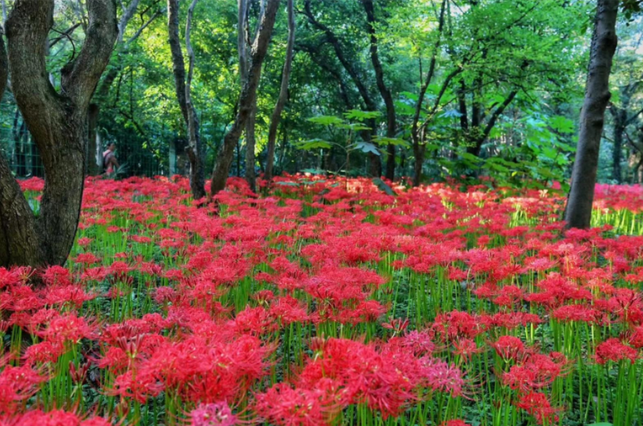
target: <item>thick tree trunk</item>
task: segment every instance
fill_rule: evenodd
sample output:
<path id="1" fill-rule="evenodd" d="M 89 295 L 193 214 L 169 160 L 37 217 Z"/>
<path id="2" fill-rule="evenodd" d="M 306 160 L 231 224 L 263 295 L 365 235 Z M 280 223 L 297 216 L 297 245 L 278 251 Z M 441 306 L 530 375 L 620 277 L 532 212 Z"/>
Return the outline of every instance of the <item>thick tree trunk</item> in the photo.
<path id="1" fill-rule="evenodd" d="M 223 145 L 218 154 L 213 170 L 211 184 L 211 195 L 214 196 L 224 188 L 234 154 L 234 149 L 244 128 L 248 118 L 255 104 L 257 90 L 260 78 L 262 65 L 265 58 L 272 33 L 279 4 L 279 0 L 267 0 L 264 12 L 261 17 L 258 32 L 253 42 L 250 56 L 251 60 L 247 78 L 244 83 L 238 104 L 239 106 L 233 125 L 225 136 Z"/>
<path id="2" fill-rule="evenodd" d="M 13 177 L 8 163 L 0 153 L 0 266 L 19 265 L 39 265 L 44 257 L 39 243 L 32 212 L 17 182 Z M 3 38 L 0 35 L 0 99 L 4 93 L 7 83 L 9 68 L 7 55 Z"/>
<path id="3" fill-rule="evenodd" d="M 370 40 L 370 54 L 371 60 L 376 77 L 377 87 L 385 103 L 387 120 L 387 131 L 386 136 L 393 139 L 396 135 L 396 113 L 392 95 L 384 80 L 384 75 L 381 62 L 380 63 L 378 48 L 378 41 L 375 28 L 376 22 L 373 0 L 361 0 L 367 17 L 368 29 Z M 395 145 L 389 144 L 387 147 L 386 178 L 393 181 L 395 177 Z"/>
<path id="4" fill-rule="evenodd" d="M 72 246 L 79 219 L 84 177 L 87 110 L 97 83 L 108 62 L 117 36 L 116 9 L 113 0 L 88 0 L 89 23 L 84 44 L 78 56 L 63 68 L 61 81 L 62 91 L 58 94 L 50 84 L 46 69 L 45 52 L 48 34 L 53 24 L 54 0 L 17 0 L 7 22 L 8 56 L 14 97 L 41 156 L 45 171 L 45 187 L 40 206 L 40 215 L 36 219 L 6 165 L 6 161 L 0 159 L 0 223 L 3 229 L 0 233 L 0 266 L 20 264 L 35 266 L 64 263 Z"/>
<path id="5" fill-rule="evenodd" d="M 189 70 L 186 77 L 185 64 L 179 34 L 179 0 L 168 0 L 168 23 L 169 43 L 171 52 L 176 96 L 187 128 L 188 138 L 188 146 L 187 151 L 190 164 L 190 187 L 194 201 L 206 197 L 204 175 L 202 161 L 202 151 L 197 113 L 191 101 L 191 82 L 193 70 L 194 56 L 190 41 L 190 35 L 192 15 L 197 0 L 193 0 L 188 12 L 188 22 L 186 26 L 186 43 L 189 60 Z"/>
<path id="6" fill-rule="evenodd" d="M 294 0 L 288 0 L 287 6 L 288 14 L 288 37 L 286 51 L 286 56 L 282 73 L 282 77 L 280 91 L 278 99 L 272 114 L 269 130 L 267 146 L 266 171 L 265 176 L 268 181 L 272 180 L 273 176 L 275 150 L 278 126 L 281 119 L 281 115 L 286 103 L 288 95 L 288 86 L 293 57 L 295 38 L 295 30 L 296 30 L 294 10 Z"/>
<path id="7" fill-rule="evenodd" d="M 603 131 L 605 110 L 610 99 L 609 82 L 613 56 L 617 45 L 616 24 L 619 0 L 598 0 L 591 47 L 591 54 L 586 85 L 585 98 L 580 117 L 580 131 L 575 161 L 573 166 L 571 187 L 565 211 L 565 218 L 568 228 L 588 228 L 590 225 L 599 154 L 600 143 Z"/>

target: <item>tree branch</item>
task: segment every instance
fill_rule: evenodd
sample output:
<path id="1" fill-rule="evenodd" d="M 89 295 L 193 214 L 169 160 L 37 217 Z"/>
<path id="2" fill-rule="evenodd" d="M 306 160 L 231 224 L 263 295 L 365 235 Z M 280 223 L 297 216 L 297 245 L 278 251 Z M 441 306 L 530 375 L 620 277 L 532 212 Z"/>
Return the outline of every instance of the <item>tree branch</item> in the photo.
<path id="1" fill-rule="evenodd" d="M 109 62 L 115 41 L 118 35 L 118 29 L 115 17 L 115 5 L 113 0 L 88 0 L 87 5 L 89 17 L 89 24 L 85 41 L 78 57 L 63 68 L 61 80 L 62 89 L 74 102 L 80 109 L 86 110 L 99 80 L 105 68 Z"/>

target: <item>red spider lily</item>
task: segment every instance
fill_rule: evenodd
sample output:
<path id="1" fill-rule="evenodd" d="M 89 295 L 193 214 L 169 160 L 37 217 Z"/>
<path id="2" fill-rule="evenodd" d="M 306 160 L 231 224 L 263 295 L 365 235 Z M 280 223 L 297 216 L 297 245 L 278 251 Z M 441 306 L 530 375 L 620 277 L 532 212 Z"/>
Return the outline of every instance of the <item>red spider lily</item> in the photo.
<path id="1" fill-rule="evenodd" d="M 397 319 L 393 319 L 388 323 L 382 323 L 382 327 L 386 329 L 393 330 L 395 335 L 402 333 L 406 330 L 409 324 L 409 320 L 407 319 L 403 319 L 395 318 Z"/>
<path id="2" fill-rule="evenodd" d="M 519 338 L 512 336 L 502 336 L 495 342 L 490 343 L 491 347 L 495 349 L 496 353 L 506 362 L 519 359 L 525 352 L 525 347 L 523 342 Z"/>
<path id="3" fill-rule="evenodd" d="M 55 344 L 64 345 L 67 343 L 75 344 L 84 338 L 94 339 L 96 335 L 97 324 L 88 322 L 84 317 L 78 317 L 76 313 L 72 313 L 54 318 L 49 322 L 47 327 L 42 332 L 38 333 L 41 337 Z"/>
<path id="4" fill-rule="evenodd" d="M 235 426 L 238 422 L 237 416 L 234 415 L 226 402 L 218 402 L 216 403 L 199 404 L 199 406 L 190 412 L 190 426 Z"/>
<path id="5" fill-rule="evenodd" d="M 473 338 L 483 333 L 485 329 L 479 318 L 475 315 L 470 314 L 466 312 L 453 311 L 445 314 L 440 314 L 437 316 L 433 325 L 433 330 L 446 341 L 449 341 L 461 337 Z"/>
<path id="6" fill-rule="evenodd" d="M 300 301 L 290 296 L 285 296 L 274 301 L 269 310 L 270 314 L 274 317 L 277 318 L 281 325 L 285 326 L 295 322 L 303 324 L 309 320 L 310 316 L 307 311 L 307 307 Z"/>
<path id="7" fill-rule="evenodd" d="M 14 417 L 9 423 L 3 423 L 0 419 L 0 424 L 10 426 L 27 425 L 50 426 L 111 426 L 112 422 L 102 417 L 95 416 L 84 419 L 76 413 L 71 412 L 67 412 L 63 410 L 53 410 L 48 412 L 44 412 L 40 410 L 33 410 Z"/>
<path id="8" fill-rule="evenodd" d="M 595 358 L 597 363 L 602 365 L 609 361 L 616 362 L 624 360 L 628 360 L 633 364 L 638 357 L 638 352 L 633 348 L 624 344 L 618 338 L 610 338 L 596 347 Z"/>
<path id="9" fill-rule="evenodd" d="M 11 415 L 15 413 L 19 404 L 28 399 L 36 393 L 38 385 L 46 381 L 47 377 L 43 374 L 41 369 L 35 370 L 27 366 L 16 367 L 9 365 L 5 365 L 3 370 L 0 373 L 0 415 Z"/>
<path id="10" fill-rule="evenodd" d="M 474 340 L 466 338 L 462 338 L 457 340 L 453 342 L 454 349 L 453 353 L 456 355 L 461 357 L 465 362 L 469 362 L 474 354 L 480 353 L 485 350 L 482 348 L 478 348 L 476 343 Z"/>
<path id="11" fill-rule="evenodd" d="M 282 426 L 317 426 L 330 425 L 338 410 L 327 400 L 327 396 L 321 389 L 308 389 L 294 388 L 284 383 L 278 383 L 264 393 L 257 394 L 255 406 L 258 413 L 272 423 Z"/>
<path id="12" fill-rule="evenodd" d="M 530 354 L 517 365 L 513 365 L 508 372 L 502 374 L 501 379 L 504 384 L 516 390 L 523 392 L 528 392 L 532 390 L 538 390 L 551 385 L 556 379 L 569 373 L 569 363 L 563 354 L 553 352 L 549 355 L 535 354 Z"/>
<path id="13" fill-rule="evenodd" d="M 545 394 L 537 392 L 530 392 L 521 396 L 519 400 L 516 404 L 517 407 L 522 409 L 534 417 L 539 424 L 546 422 L 550 424 L 558 421 L 558 413 L 563 409 L 553 407 Z"/>
<path id="14" fill-rule="evenodd" d="M 44 341 L 32 345 L 27 348 L 22 358 L 24 359 L 27 365 L 32 366 L 40 364 L 53 363 L 65 352 L 65 347 L 58 342 Z"/>
<path id="15" fill-rule="evenodd" d="M 146 402 L 148 398 L 158 396 L 163 389 L 163 384 L 158 382 L 155 376 L 148 371 L 144 370 L 137 371 L 135 370 L 129 370 L 124 373 L 116 377 L 111 388 L 105 390 L 106 394 L 112 396 L 119 396 L 122 398 L 130 398 L 142 404 Z"/>

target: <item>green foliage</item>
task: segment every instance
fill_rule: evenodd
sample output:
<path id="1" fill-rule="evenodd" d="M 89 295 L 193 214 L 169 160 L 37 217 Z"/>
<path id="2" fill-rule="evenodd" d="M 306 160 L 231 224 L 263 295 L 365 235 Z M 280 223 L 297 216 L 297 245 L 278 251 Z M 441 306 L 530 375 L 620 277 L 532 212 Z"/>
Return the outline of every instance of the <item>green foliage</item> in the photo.
<path id="1" fill-rule="evenodd" d="M 312 24 L 305 13 L 303 2 L 296 2 L 297 47 L 288 89 L 288 99 L 278 131 L 276 172 L 323 170 L 350 175 L 367 175 L 368 161 L 377 155 L 385 163 L 390 145 L 396 147 L 396 177 L 413 175 L 415 154 L 411 146 L 413 122 L 420 99 L 418 124 L 425 153 L 423 173 L 428 180 L 465 177 L 471 181 L 488 180 L 500 185 L 526 183 L 547 186 L 553 181 L 568 182 L 575 143 L 574 139 L 583 93 L 594 4 L 590 2 L 564 2 L 556 0 L 481 0 L 462 3 L 442 0 L 374 1 L 377 43 L 385 83 L 393 98 L 396 116 L 396 135 L 387 138 L 387 112 L 376 80 L 370 53 L 370 36 L 361 0 L 310 1 L 312 17 L 326 29 Z M 103 143 L 114 141 L 119 145 L 119 160 L 130 164 L 128 174 L 168 174 L 170 151 L 181 152 L 187 138 L 185 123 L 177 102 L 171 62 L 164 2 L 142 0 L 114 54 L 92 101 L 101 106 L 98 127 Z M 221 143 L 235 116 L 241 86 L 238 73 L 237 40 L 237 3 L 233 0 L 200 0 L 196 6 L 191 36 L 196 58 L 192 95 L 199 119 L 207 170 L 211 168 Z M 618 48 L 611 79 L 612 105 L 627 109 L 630 115 L 643 108 L 643 84 L 631 96 L 623 89 L 643 71 L 638 46 L 641 0 L 623 0 Z M 257 98 L 256 125 L 256 153 L 260 164 L 265 166 L 266 144 L 270 118 L 280 90 L 288 28 L 283 7 L 278 15 Z M 56 27 L 50 37 L 51 47 L 47 65 L 54 86 L 59 89 L 62 65 L 77 55 L 85 36 L 82 24 L 64 37 L 60 34 L 82 21 L 84 2 L 59 0 L 56 9 Z M 0 105 L 0 150 L 15 163 L 25 146 L 12 138 L 22 121 L 15 119 L 16 105 L 8 92 Z M 627 130 L 632 140 L 622 147 L 624 168 L 638 163 L 641 156 L 635 148 L 642 119 L 634 119 Z M 606 138 L 602 146 L 599 180 L 610 180 L 612 118 L 608 115 Z M 240 176 L 245 167 L 245 140 L 241 137 L 231 172 Z M 183 42 L 188 2 L 180 2 L 180 29 Z M 259 21 L 259 1 L 254 1 L 250 11 L 251 28 Z M 512 93 L 513 99 L 492 122 L 491 118 Z M 483 138 L 479 157 L 472 149 Z M 637 171 L 625 171 L 624 176 L 634 180 Z M 442 24 L 439 20 L 443 3 L 446 7 Z M 419 89 L 426 84 L 426 91 L 421 98 Z M 430 82 L 426 82 L 429 69 L 433 69 Z"/>

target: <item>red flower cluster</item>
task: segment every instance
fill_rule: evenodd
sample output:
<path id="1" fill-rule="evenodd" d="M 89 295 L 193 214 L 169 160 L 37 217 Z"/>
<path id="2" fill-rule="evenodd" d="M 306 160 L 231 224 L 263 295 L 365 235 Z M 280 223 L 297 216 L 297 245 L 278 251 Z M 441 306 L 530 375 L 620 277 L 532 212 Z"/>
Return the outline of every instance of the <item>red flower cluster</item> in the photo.
<path id="1" fill-rule="evenodd" d="M 401 423 L 461 426 L 502 422 L 554 424 L 569 415 L 577 424 L 609 420 L 621 413 L 639 413 L 631 401 L 640 401 L 641 353 L 643 346 L 643 237 L 626 234 L 642 231 L 643 188 L 598 186 L 596 222 L 600 227 L 561 233 L 561 197 L 540 191 L 433 184 L 411 189 L 393 185 L 397 196 L 384 194 L 368 179 L 332 179 L 310 176 L 283 176 L 271 183 L 259 182 L 266 194 L 254 195 L 242 179 L 233 179 L 214 205 L 197 207 L 190 198 L 188 181 L 180 177 L 116 181 L 88 179 L 78 238 L 67 267 L 0 269 L 0 335 L 4 356 L 0 358 L 0 424 L 105 425 L 117 422 L 146 424 L 161 423 L 228 426 L 259 422 L 283 425 L 376 424 L 402 416 Z M 36 201 L 43 182 L 33 178 L 20 185 Z"/>

